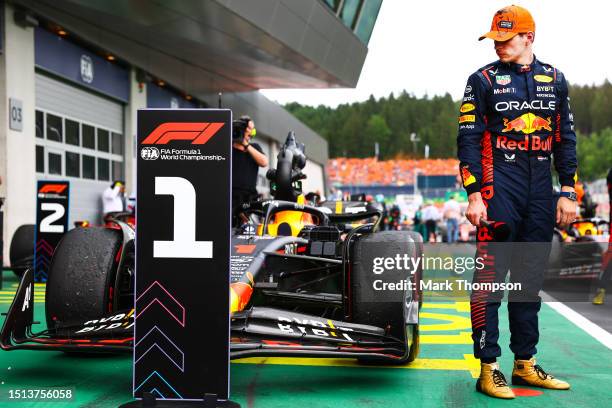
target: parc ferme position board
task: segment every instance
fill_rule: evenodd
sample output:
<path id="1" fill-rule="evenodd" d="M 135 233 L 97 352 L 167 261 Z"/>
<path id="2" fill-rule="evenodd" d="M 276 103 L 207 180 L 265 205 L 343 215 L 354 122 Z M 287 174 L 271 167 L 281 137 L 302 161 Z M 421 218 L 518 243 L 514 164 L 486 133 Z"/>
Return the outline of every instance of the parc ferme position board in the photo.
<path id="1" fill-rule="evenodd" d="M 133 379 L 133 397 L 142 398 L 145 392 L 167 400 L 203 400 L 206 394 L 215 394 L 221 400 L 229 398 L 229 275 L 231 176 L 231 111 L 208 109 L 180 110 L 147 109 L 138 111 L 136 265 L 136 313 Z"/>

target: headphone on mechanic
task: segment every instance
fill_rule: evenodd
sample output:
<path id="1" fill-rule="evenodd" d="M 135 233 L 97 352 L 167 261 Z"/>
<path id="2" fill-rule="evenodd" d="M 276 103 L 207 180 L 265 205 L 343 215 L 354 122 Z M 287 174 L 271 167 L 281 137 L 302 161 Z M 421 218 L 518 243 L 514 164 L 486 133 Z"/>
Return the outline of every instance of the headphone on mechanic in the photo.
<path id="1" fill-rule="evenodd" d="M 233 121 L 232 128 L 232 137 L 233 141 L 240 141 L 244 137 L 244 133 L 248 127 L 249 122 L 253 121 L 252 118 L 247 115 L 243 115 L 238 119 Z M 255 137 L 256 133 L 256 129 L 254 127 L 251 132 L 251 138 Z"/>

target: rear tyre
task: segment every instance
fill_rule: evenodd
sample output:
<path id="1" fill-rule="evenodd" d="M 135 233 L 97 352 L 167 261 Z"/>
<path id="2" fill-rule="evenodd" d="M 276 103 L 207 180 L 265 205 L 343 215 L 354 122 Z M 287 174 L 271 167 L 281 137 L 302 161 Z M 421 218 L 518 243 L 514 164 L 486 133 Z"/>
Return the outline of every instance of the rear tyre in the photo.
<path id="1" fill-rule="evenodd" d="M 414 277 L 408 270 L 395 268 L 376 274 L 372 271 L 375 265 L 380 265 L 376 258 L 394 258 L 398 254 L 416 258 L 420 256 L 419 250 L 423 250 L 420 235 L 407 231 L 384 231 L 363 236 L 354 243 L 351 256 L 352 260 L 351 266 L 350 287 L 351 295 L 350 314 L 354 323 L 370 325 L 385 329 L 387 334 L 403 342 L 406 352 L 404 356 L 396 360 L 373 358 L 363 358 L 358 361 L 367 363 L 404 364 L 414 360 L 418 351 L 418 326 L 411 324 L 407 324 L 407 301 L 412 301 L 415 296 L 413 292 L 405 290 L 375 290 L 374 285 L 376 280 L 380 280 L 384 283 L 398 283 L 405 280 L 412 281 Z M 415 337 L 412 342 L 417 347 L 410 347 L 408 330 L 412 330 L 411 334 Z M 380 282 L 376 286 L 380 288 Z"/>
<path id="2" fill-rule="evenodd" d="M 77 324 L 90 319 L 97 319 L 112 311 L 112 299 L 109 293 L 109 288 L 114 285 L 115 274 L 116 270 L 115 257 L 122 243 L 120 231 L 112 229 L 97 227 L 90 228 L 78 228 L 68 231 L 61 240 L 56 249 L 50 265 L 46 290 L 46 318 L 48 328 Z"/>

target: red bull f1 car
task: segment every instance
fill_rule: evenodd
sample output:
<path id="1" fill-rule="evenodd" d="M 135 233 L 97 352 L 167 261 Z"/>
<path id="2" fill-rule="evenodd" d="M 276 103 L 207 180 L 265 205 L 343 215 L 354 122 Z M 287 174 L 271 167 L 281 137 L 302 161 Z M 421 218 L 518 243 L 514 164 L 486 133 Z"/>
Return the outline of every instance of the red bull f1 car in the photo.
<path id="1" fill-rule="evenodd" d="M 240 208 L 247 220 L 259 219 L 257 223 L 248 222 L 236 228 L 232 236 L 230 268 L 231 282 L 231 334 L 230 355 L 232 359 L 256 356 L 346 357 L 366 362 L 403 364 L 416 359 L 419 344 L 418 323 L 420 270 L 388 269 L 382 275 L 373 273 L 375 258 L 421 257 L 422 241 L 419 234 L 407 231 L 379 231 L 381 211 L 365 202 L 328 202 L 316 207 L 288 200 L 296 196 L 296 180 L 304 178 L 300 171 L 306 161 L 299 158 L 305 148 L 290 137 L 279 153 L 279 167 L 285 170 L 272 173 L 273 187 L 285 200 L 278 199 L 248 203 Z M 54 253 L 46 289 L 46 330 L 35 332 L 33 271 L 25 271 L 0 333 L 0 347 L 5 350 L 35 350 L 129 352 L 136 346 L 133 333 L 134 312 L 134 228 L 119 220 L 105 227 L 76 228 L 66 233 Z M 374 280 L 411 283 L 397 286 L 398 290 L 376 291 Z M 290 182 L 278 178 L 290 177 Z"/>

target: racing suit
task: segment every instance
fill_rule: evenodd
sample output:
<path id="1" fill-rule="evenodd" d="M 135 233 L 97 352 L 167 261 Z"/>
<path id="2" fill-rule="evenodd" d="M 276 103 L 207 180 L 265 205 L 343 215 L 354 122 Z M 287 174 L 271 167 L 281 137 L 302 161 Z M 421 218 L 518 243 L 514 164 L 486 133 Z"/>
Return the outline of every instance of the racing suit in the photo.
<path id="1" fill-rule="evenodd" d="M 478 232 L 478 255 L 489 257 L 484 268 L 475 271 L 474 282 L 503 282 L 510 268 L 510 281 L 522 283 L 521 301 L 513 301 L 514 292 L 509 293 L 508 305 L 511 335 L 510 348 L 518 356 L 534 355 L 539 336 L 537 315 L 541 301 L 538 295 L 547 263 L 555 220 L 556 207 L 552 188 L 551 153 L 561 186 L 573 186 L 577 164 L 576 153 L 576 138 L 570 109 L 567 84 L 562 73 L 550 65 L 540 62 L 535 57 L 530 65 L 496 62 L 483 67 L 469 77 L 460 111 L 458 138 L 458 154 L 463 185 L 468 194 L 480 191 L 487 210 L 487 219 L 507 223 L 510 230 L 508 241 L 538 243 L 522 246 L 520 251 L 509 246 L 492 248 L 486 243 L 493 238 L 481 227 Z M 502 295 L 493 296 L 485 291 L 473 291 L 471 299 L 471 314 L 475 357 L 480 358 L 493 358 L 501 355 L 498 339 L 498 310 Z"/>

